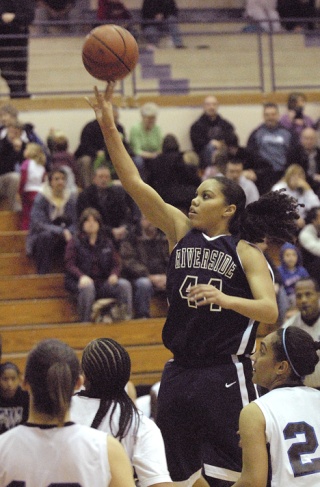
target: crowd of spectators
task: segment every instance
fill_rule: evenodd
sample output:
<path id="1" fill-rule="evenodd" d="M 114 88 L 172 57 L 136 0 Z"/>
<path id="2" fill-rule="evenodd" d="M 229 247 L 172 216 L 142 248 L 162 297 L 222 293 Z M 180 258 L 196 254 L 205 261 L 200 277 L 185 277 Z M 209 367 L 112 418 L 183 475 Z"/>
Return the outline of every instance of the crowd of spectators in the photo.
<path id="1" fill-rule="evenodd" d="M 56 270 L 56 264 L 66 252 L 66 287 L 78 297 L 80 316 L 83 321 L 90 320 L 93 302 L 103 298 L 114 298 L 123 307 L 118 316 L 141 318 L 150 316 L 150 301 L 153 293 L 165 293 L 165 276 L 167 261 L 166 242 L 162 234 L 147 221 L 131 198 L 124 190 L 112 165 L 98 122 L 94 120 L 87 123 L 79 136 L 79 144 L 74 153 L 69 150 L 68 136 L 59 130 L 51 129 L 45 141 L 41 140 L 30 123 L 20 124 L 18 111 L 11 104 L 0 106 L 0 196 L 7 198 L 10 210 L 22 212 L 21 229 L 28 231 L 26 253 L 34 260 L 39 275 Z M 144 180 L 157 191 L 164 200 L 187 214 L 194 194 L 201 181 L 213 175 L 222 175 L 238 183 L 244 190 L 248 204 L 258 200 L 260 196 L 271 190 L 283 190 L 298 201 L 300 218 L 297 222 L 297 246 L 301 255 L 301 261 L 308 273 L 318 279 L 320 235 L 317 225 L 317 211 L 320 207 L 320 150 L 317 139 L 316 122 L 305 113 L 306 98 L 303 93 L 292 93 L 288 96 L 287 111 L 281 115 L 277 103 L 266 103 L 262 108 L 262 123 L 250 132 L 246 146 L 240 146 L 235 126 L 221 115 L 217 98 L 211 94 L 204 98 L 202 114 L 189 127 L 191 150 L 181 152 L 178 138 L 172 133 L 163 134 L 163 129 L 158 123 L 159 106 L 149 102 L 140 107 L 141 120 L 134 123 L 127 138 L 125 129 L 119 120 L 119 108 L 114 106 L 116 126 L 127 149 Z M 114 258 L 115 272 L 111 263 L 104 281 L 100 275 L 99 261 L 104 261 L 107 246 Z M 98 221 L 99 230 L 93 238 L 86 231 L 87 221 L 83 216 L 87 210 L 98 212 L 88 219 Z M 106 284 L 115 274 L 125 288 L 126 299 Z M 89 252 L 91 263 L 81 257 L 79 263 L 76 257 L 77 251 L 82 256 Z M 294 304 L 290 298 L 286 304 L 281 304 L 282 311 Z M 98 280 L 101 285 L 92 286 Z"/>

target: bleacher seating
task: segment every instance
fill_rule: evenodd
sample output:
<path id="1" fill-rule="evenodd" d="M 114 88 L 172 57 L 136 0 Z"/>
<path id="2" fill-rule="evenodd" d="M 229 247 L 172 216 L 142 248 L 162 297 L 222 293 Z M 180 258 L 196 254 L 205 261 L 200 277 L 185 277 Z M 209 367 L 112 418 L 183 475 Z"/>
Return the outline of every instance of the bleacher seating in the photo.
<path id="1" fill-rule="evenodd" d="M 151 384 L 159 380 L 165 362 L 171 355 L 161 342 L 161 332 L 166 312 L 166 301 L 161 295 L 155 296 L 152 301 L 151 310 L 152 318 L 148 320 L 134 320 L 109 324 L 79 323 L 75 300 L 65 291 L 62 272 L 43 275 L 37 275 L 32 260 L 26 256 L 24 251 L 26 232 L 18 230 L 19 215 L 8 211 L 0 211 L 0 334 L 2 338 L 2 361 L 14 361 L 23 372 L 28 352 L 40 340 L 46 338 L 57 338 L 65 341 L 72 346 L 80 357 L 82 350 L 89 341 L 100 336 L 108 336 L 115 339 L 128 348 L 132 362 L 132 382 Z"/>

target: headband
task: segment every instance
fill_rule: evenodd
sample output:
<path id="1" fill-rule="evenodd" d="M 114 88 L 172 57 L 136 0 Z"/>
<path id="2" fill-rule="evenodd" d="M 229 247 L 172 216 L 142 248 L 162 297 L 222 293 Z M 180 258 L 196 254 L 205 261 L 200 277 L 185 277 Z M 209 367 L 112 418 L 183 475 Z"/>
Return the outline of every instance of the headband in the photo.
<path id="1" fill-rule="evenodd" d="M 283 331 L 282 339 L 284 351 L 290 365 L 294 373 L 299 377 L 301 377 L 301 374 L 299 374 L 293 365 L 288 353 L 286 345 L 285 337 L 286 333 L 286 328 L 284 328 Z"/>

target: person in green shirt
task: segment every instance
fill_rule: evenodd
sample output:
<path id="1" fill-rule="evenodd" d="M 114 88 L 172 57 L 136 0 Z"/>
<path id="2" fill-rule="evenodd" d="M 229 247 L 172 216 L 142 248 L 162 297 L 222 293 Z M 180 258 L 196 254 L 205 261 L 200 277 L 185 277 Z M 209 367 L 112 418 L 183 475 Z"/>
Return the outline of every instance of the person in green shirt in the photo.
<path id="1" fill-rule="evenodd" d="M 162 151 L 162 135 L 160 127 L 156 123 L 159 107 L 154 103 L 151 102 L 143 104 L 140 111 L 142 120 L 131 128 L 130 135 L 130 145 L 134 154 L 133 159 L 141 175 L 145 179 L 147 179 L 148 167 L 148 161 L 153 159 Z"/>

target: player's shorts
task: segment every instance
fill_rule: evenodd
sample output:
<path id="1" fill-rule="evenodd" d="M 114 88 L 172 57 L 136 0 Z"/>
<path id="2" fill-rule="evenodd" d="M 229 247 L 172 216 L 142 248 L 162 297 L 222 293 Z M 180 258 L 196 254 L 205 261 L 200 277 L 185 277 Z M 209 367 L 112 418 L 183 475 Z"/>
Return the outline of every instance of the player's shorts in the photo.
<path id="1" fill-rule="evenodd" d="M 158 399 L 157 423 L 161 430 L 164 440 L 169 471 L 173 481 L 183 481 L 188 479 L 196 472 L 203 467 L 208 476 L 230 481 L 235 481 L 240 477 L 242 457 L 238 434 L 240 410 L 247 404 L 256 398 L 256 394 L 252 379 L 252 367 L 250 358 L 233 356 L 229 363 L 200 368 L 186 368 L 178 365 L 173 359 L 166 364 L 163 374 Z"/>

